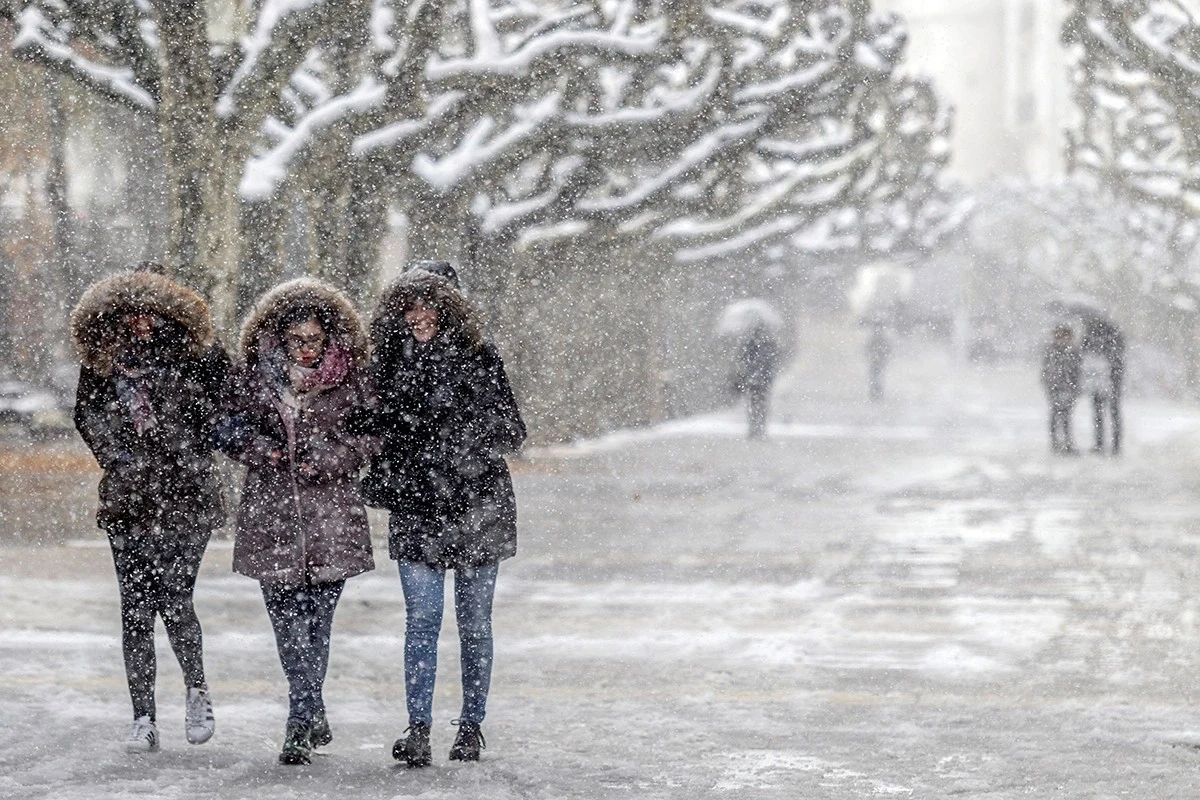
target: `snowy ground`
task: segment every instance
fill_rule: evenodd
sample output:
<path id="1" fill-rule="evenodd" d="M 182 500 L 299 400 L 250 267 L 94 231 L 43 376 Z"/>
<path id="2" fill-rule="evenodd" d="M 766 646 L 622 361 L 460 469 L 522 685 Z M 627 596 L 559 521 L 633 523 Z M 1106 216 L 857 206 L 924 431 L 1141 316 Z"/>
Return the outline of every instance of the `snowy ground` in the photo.
<path id="1" fill-rule="evenodd" d="M 535 798 L 1188 797 L 1200 788 L 1200 714 L 1195 690 L 1200 659 L 1200 411 L 1164 401 L 1129 402 L 1129 448 L 1124 458 L 1052 459 L 1046 452 L 1042 407 L 1031 367 L 956 369 L 933 347 L 907 344 L 899 351 L 885 405 L 864 403 L 857 332 L 803 331 L 799 358 L 779 387 L 770 442 L 749 443 L 735 411 L 532 453 L 515 468 L 522 524 L 522 555 L 503 566 L 497 605 L 497 664 L 482 764 L 446 764 L 457 704 L 455 637 L 445 636 L 436 710 L 434 768 L 412 772 L 394 768 L 387 751 L 404 726 L 401 679 L 402 600 L 391 562 L 350 584 L 337 619 L 327 699 L 337 741 L 309 768 L 277 766 L 286 692 L 255 583 L 229 574 L 229 543 L 214 543 L 197 592 L 218 716 L 218 737 L 201 748 L 184 744 L 179 673 L 161 639 L 159 699 L 164 752 L 133 758 L 120 749 L 128 712 L 117 637 L 117 595 L 107 552 L 89 520 L 93 476 L 75 476 L 86 488 L 50 505 L 38 493 L 61 492 L 76 450 L 61 446 L 36 455 L 41 477 L 11 474 L 20 457 L 0 455 L 0 494 L 8 529 L 0 539 L 0 798 Z"/>

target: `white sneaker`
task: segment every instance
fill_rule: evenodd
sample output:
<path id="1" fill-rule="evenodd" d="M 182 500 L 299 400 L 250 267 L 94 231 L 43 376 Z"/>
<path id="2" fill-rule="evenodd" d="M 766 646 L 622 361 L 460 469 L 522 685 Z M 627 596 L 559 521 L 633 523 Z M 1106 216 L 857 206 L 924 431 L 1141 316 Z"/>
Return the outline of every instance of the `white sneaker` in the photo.
<path id="1" fill-rule="evenodd" d="M 155 722 L 148 716 L 142 716 L 135 719 L 131 730 L 126 742 L 126 751 L 130 753 L 145 753 L 154 752 L 159 749 L 159 738 Z"/>
<path id="2" fill-rule="evenodd" d="M 185 729 L 187 741 L 192 744 L 201 744 L 206 742 L 215 734 L 215 721 L 212 704 L 207 687 L 187 688 L 185 714 Z"/>

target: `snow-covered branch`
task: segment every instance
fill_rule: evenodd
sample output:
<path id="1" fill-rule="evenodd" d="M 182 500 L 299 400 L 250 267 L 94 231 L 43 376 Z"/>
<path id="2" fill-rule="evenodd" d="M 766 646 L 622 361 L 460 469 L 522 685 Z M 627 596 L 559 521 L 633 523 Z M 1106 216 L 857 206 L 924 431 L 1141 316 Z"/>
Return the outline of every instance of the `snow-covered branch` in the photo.
<path id="1" fill-rule="evenodd" d="M 349 93 L 330 99 L 305 116 L 295 128 L 287 132 L 280 142 L 264 153 L 256 155 L 249 160 L 239 186 L 239 194 L 248 201 L 262 201 L 272 196 L 287 178 L 292 164 L 312 143 L 315 135 L 321 130 L 340 124 L 348 115 L 364 113 L 381 105 L 386 97 L 385 87 L 371 78 L 366 78 Z"/>
<path id="2" fill-rule="evenodd" d="M 157 102 L 152 93 L 137 83 L 133 69 L 128 66 L 111 66 L 90 59 L 69 44 L 65 35 L 51 23 L 38 7 L 31 5 L 18 12 L 16 20 L 18 28 L 12 43 L 13 54 L 23 59 L 43 64 L 69 76 L 92 91 L 140 112 L 151 113 L 157 109 Z"/>

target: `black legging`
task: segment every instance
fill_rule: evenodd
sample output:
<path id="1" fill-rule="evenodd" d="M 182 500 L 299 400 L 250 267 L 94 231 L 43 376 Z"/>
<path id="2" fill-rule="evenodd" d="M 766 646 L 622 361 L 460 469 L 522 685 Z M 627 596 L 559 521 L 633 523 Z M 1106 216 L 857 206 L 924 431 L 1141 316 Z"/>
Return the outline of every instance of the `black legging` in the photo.
<path id="1" fill-rule="evenodd" d="M 155 615 L 161 616 L 171 645 L 181 667 L 186 688 L 205 684 L 201 627 L 192 600 L 195 582 L 210 534 L 207 530 L 164 531 L 156 527 L 149 530 L 139 530 L 110 536 L 121 601 L 123 651 L 126 673 L 135 718 L 143 716 L 155 717 L 156 655 L 154 637 Z"/>

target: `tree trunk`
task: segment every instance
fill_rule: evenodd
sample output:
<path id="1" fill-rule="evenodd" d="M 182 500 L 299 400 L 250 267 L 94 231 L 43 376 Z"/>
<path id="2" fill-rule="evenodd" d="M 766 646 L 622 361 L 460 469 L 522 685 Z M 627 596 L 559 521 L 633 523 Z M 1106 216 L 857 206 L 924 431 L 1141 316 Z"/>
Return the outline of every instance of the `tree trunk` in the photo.
<path id="1" fill-rule="evenodd" d="M 161 101 L 159 109 L 159 127 L 164 149 L 169 210 L 168 263 L 175 274 L 210 298 L 218 330 L 230 330 L 236 314 L 240 232 L 240 214 L 236 188 L 241 176 L 241 148 L 235 146 L 217 120 L 214 107 L 215 88 L 207 38 L 205 4 L 199 0 L 154 3 L 160 39 L 173 45 L 161 49 Z"/>
<path id="2" fill-rule="evenodd" d="M 258 297 L 278 281 L 284 258 L 284 231 L 289 219 L 286 210 L 286 200 L 273 199 L 239 204 L 240 222 L 239 228 L 243 243 L 240 266 L 238 272 L 238 290 L 236 306 L 236 314 L 239 319 L 246 313 Z M 283 192 L 282 197 L 290 197 L 289 193 Z"/>

